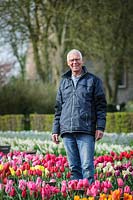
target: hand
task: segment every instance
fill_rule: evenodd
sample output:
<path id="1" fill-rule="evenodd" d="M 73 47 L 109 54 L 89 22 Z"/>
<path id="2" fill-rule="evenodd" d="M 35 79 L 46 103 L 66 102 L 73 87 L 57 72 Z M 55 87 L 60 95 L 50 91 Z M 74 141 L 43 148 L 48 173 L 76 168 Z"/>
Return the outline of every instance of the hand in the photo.
<path id="1" fill-rule="evenodd" d="M 59 135 L 57 134 L 52 134 L 52 139 L 54 143 L 59 144 Z"/>
<path id="2" fill-rule="evenodd" d="M 103 136 L 103 131 L 99 130 L 96 130 L 95 135 L 95 137 L 96 141 L 100 140 Z"/>

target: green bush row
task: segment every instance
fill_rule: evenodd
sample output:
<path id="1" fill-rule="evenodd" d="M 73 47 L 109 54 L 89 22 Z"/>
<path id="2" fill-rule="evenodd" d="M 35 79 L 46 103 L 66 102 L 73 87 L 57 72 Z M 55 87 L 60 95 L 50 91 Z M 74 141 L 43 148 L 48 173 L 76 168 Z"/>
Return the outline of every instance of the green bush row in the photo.
<path id="1" fill-rule="evenodd" d="M 133 112 L 116 112 L 114 113 L 108 113 L 107 116 L 106 131 L 107 132 L 111 132 L 122 133 L 122 132 L 126 133 L 133 132 Z"/>
<path id="2" fill-rule="evenodd" d="M 20 80 L 15 80 L 9 83 L 1 87 L 0 85 L 0 115 L 13 114 L 24 114 L 24 115 L 32 113 L 47 114 L 49 114 L 54 113 L 54 109 L 56 93 L 56 88 L 51 84 L 45 84 L 40 81 L 32 81 L 24 80 L 26 81 Z"/>
<path id="3" fill-rule="evenodd" d="M 52 114 L 32 114 L 28 115 L 1 115 L 0 118 L 0 130 L 5 131 L 11 130 L 12 131 L 32 130 L 43 131 L 51 131 L 52 127 L 53 119 L 54 115 Z M 129 113 L 123 112 L 117 112 L 115 113 L 107 113 L 107 119 L 106 128 L 106 132 L 110 132 L 122 133 L 122 132 L 126 133 L 133 132 L 133 112 Z"/>

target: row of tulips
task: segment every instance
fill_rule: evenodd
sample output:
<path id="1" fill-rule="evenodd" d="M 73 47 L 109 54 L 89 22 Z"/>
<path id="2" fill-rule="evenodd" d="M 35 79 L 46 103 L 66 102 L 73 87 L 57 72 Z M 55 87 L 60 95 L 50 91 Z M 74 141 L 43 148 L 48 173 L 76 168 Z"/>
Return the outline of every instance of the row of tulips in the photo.
<path id="1" fill-rule="evenodd" d="M 66 154 L 62 140 L 60 138 L 60 143 L 57 145 L 51 141 L 51 133 L 49 132 L 28 131 L 15 132 L 13 131 L 0 131 L 0 145 L 11 145 L 11 151 L 37 151 L 38 154 L 46 154 L 46 152 L 55 153 L 53 154 L 60 155 L 58 154 L 66 155 Z M 118 153 L 122 151 L 129 151 L 133 149 L 133 133 L 125 134 L 108 133 L 104 133 L 104 137 L 100 141 L 96 142 L 95 147 L 95 154 L 98 155 L 103 155 L 108 153 L 113 150 L 114 151 Z"/>
<path id="2" fill-rule="evenodd" d="M 95 157 L 94 161 L 95 169 L 95 182 L 90 185 L 87 179 L 79 180 L 70 180 L 71 173 L 70 172 L 67 159 L 66 157 L 61 155 L 57 156 L 53 154 L 48 153 L 44 156 L 40 154 L 30 154 L 23 152 L 14 151 L 9 153 L 5 155 L 1 153 L 0 156 L 0 199 L 3 200 L 11 199 L 16 200 L 24 200 L 22 199 L 30 200 L 34 199 L 41 200 L 67 199 L 68 200 L 72 199 L 77 200 L 97 200 L 119 200 L 122 198 L 125 200 L 133 200 L 133 151 L 117 153 L 113 152 L 107 155 Z"/>

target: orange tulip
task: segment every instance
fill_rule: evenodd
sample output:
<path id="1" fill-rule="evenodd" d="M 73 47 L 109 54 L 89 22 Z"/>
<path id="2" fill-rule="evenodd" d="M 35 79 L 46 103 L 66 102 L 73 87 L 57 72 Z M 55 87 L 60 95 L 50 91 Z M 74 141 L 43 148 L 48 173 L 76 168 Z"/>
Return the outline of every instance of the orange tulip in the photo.
<path id="1" fill-rule="evenodd" d="M 74 195 L 74 200 L 80 200 L 80 198 L 77 194 L 75 197 Z"/>
<path id="2" fill-rule="evenodd" d="M 100 196 L 99 200 L 107 200 L 107 198 L 106 194 L 100 194 Z"/>
<path id="3" fill-rule="evenodd" d="M 133 200 L 133 199 L 132 195 L 130 195 L 126 193 L 124 193 L 124 200 Z"/>
<path id="4" fill-rule="evenodd" d="M 116 190 L 112 192 L 112 200 L 120 200 L 120 190 Z"/>

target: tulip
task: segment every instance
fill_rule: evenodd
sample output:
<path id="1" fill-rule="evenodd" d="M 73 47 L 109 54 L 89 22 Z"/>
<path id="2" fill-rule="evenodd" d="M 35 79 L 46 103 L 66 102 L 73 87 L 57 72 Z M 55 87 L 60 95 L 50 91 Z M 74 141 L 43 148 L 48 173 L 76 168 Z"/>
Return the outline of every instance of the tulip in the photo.
<path id="1" fill-rule="evenodd" d="M 5 187 L 5 192 L 10 193 L 13 186 L 13 181 L 11 180 L 7 180 L 7 183 Z"/>
<path id="2" fill-rule="evenodd" d="M 19 183 L 18 188 L 23 191 L 24 190 L 25 190 L 27 185 L 27 181 L 22 179 L 23 180 L 19 180 Z"/>
<path id="3" fill-rule="evenodd" d="M 85 188 L 89 187 L 89 182 L 87 178 L 84 178 L 83 181 L 83 185 Z"/>
<path id="4" fill-rule="evenodd" d="M 120 176 L 120 171 L 118 170 L 115 171 L 115 176 Z"/>
<path id="5" fill-rule="evenodd" d="M 22 172 L 20 169 L 17 169 L 16 174 L 17 176 L 21 176 Z"/>
<path id="6" fill-rule="evenodd" d="M 124 182 L 123 182 L 122 178 L 117 178 L 118 187 L 123 187 L 124 186 Z"/>
<path id="7" fill-rule="evenodd" d="M 66 181 L 62 181 L 62 185 L 61 190 L 62 193 L 66 193 L 67 189 L 67 185 Z"/>
<path id="8" fill-rule="evenodd" d="M 124 188 L 124 193 L 130 193 L 130 188 L 127 184 Z"/>
<path id="9" fill-rule="evenodd" d="M 57 172 L 56 174 L 57 178 L 61 178 L 62 176 L 61 172 Z"/>
<path id="10" fill-rule="evenodd" d="M 26 194 L 26 189 L 24 190 L 22 190 L 22 194 L 21 194 L 23 198 L 26 198 L 27 192 Z"/>
<path id="11" fill-rule="evenodd" d="M 96 186 L 94 185 L 92 185 L 92 187 L 90 189 L 91 196 L 95 197 L 96 196 L 98 195 L 98 191 Z"/>
<path id="12" fill-rule="evenodd" d="M 12 187 L 10 192 L 9 195 L 9 196 L 14 197 L 16 193 L 15 189 L 16 188 Z"/>
<path id="13" fill-rule="evenodd" d="M 0 192 L 3 188 L 3 184 L 0 183 Z"/>
<path id="14" fill-rule="evenodd" d="M 133 200 L 133 196 L 126 193 L 124 193 L 124 200 Z"/>
<path id="15" fill-rule="evenodd" d="M 112 200 L 120 200 L 120 190 L 116 190 L 112 192 Z"/>
<path id="16" fill-rule="evenodd" d="M 80 179 L 77 184 L 77 189 L 79 190 L 83 188 L 83 181 L 84 180 Z"/>
<path id="17" fill-rule="evenodd" d="M 99 200 L 107 200 L 107 198 L 106 194 L 100 194 L 100 196 Z"/>
<path id="18" fill-rule="evenodd" d="M 76 190 L 77 188 L 77 186 L 78 180 L 72 180 L 68 182 L 68 188 L 72 190 Z"/>
<path id="19" fill-rule="evenodd" d="M 69 179 L 71 177 L 71 173 L 69 172 L 66 174 L 66 178 Z"/>
<path id="20" fill-rule="evenodd" d="M 74 200 L 80 200 L 80 196 L 76 195 L 75 197 L 74 195 Z"/>

